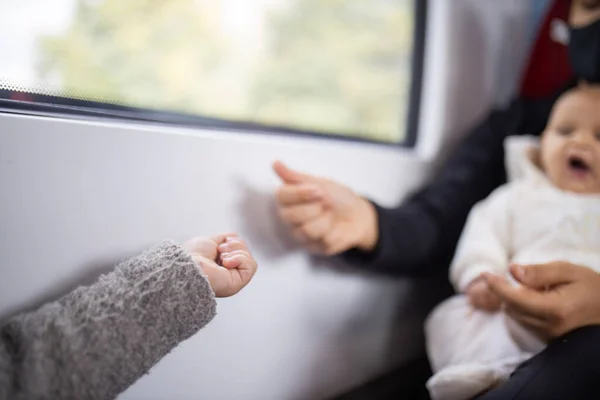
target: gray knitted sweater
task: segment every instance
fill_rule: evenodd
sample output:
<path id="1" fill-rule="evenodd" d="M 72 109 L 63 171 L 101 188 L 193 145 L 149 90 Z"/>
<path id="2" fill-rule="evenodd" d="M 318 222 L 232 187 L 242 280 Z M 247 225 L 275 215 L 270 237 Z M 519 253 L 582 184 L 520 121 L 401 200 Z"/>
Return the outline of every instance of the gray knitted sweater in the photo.
<path id="1" fill-rule="evenodd" d="M 153 249 L 118 265 L 114 271 L 101 277 L 92 286 L 79 288 L 54 303 L 47 304 L 35 311 L 14 317 L 0 324 L 0 399 L 78 399 L 113 399 L 138 379 L 179 343 L 195 333 L 209 322 L 215 315 L 216 303 L 213 291 L 200 269 L 180 246 L 170 242 L 165 242 Z"/>

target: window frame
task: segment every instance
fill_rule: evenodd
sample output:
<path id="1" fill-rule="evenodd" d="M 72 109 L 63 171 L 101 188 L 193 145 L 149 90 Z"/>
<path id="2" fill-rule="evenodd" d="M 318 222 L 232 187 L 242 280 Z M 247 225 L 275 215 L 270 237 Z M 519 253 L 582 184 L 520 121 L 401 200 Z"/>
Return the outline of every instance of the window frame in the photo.
<path id="1" fill-rule="evenodd" d="M 133 107 L 104 102 L 78 99 L 9 89 L 0 89 L 0 114 L 5 113 L 68 117 L 75 117 L 79 119 L 105 119 L 166 125 L 202 129 L 238 131 L 252 133 L 260 133 L 329 139 L 389 146 L 414 147 L 417 141 L 423 76 L 426 35 L 427 6 L 428 0 L 414 0 L 414 16 L 411 70 L 411 79 L 408 92 L 409 99 L 407 111 L 405 139 L 397 143 L 340 134 L 263 124 L 247 121 L 230 120 L 176 112 Z"/>

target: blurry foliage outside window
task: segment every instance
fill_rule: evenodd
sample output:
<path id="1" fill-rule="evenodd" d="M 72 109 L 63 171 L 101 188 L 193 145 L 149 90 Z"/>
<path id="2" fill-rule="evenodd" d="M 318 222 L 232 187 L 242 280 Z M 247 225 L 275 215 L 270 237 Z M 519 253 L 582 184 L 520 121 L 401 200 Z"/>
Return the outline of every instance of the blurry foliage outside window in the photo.
<path id="1" fill-rule="evenodd" d="M 404 139 L 409 102 L 415 0 L 9 0 L 4 3 L 0 22 L 5 29 L 4 37 L 0 39 L 0 51 L 4 60 L 0 65 L 0 88 L 122 105 L 131 107 L 167 111 L 338 135 L 353 136 L 379 141 L 399 143 Z"/>

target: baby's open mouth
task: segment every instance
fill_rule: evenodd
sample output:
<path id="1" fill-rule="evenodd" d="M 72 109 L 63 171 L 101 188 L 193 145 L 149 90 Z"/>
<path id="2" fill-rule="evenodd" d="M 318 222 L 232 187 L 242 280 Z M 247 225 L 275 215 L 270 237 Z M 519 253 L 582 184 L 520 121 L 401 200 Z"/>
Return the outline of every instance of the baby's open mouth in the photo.
<path id="1" fill-rule="evenodd" d="M 591 172 L 591 167 L 586 160 L 578 156 L 574 155 L 569 157 L 568 161 L 568 165 L 571 171 L 579 175 L 583 175 Z"/>
<path id="2" fill-rule="evenodd" d="M 586 161 L 579 157 L 575 156 L 571 156 L 568 161 L 569 162 L 569 166 L 573 169 L 584 172 L 589 170 L 590 169 Z"/>

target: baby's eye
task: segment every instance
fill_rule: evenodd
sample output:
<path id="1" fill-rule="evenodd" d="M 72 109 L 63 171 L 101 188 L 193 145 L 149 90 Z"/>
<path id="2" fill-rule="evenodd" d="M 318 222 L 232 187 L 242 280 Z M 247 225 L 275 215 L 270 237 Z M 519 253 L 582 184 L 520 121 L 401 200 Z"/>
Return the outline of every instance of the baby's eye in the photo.
<path id="1" fill-rule="evenodd" d="M 600 132 L 596 132 L 594 136 L 597 141 L 600 141 Z"/>
<path id="2" fill-rule="evenodd" d="M 562 136 L 568 136 L 573 132 L 573 128 L 571 127 L 558 127 L 556 130 L 557 133 Z"/>

